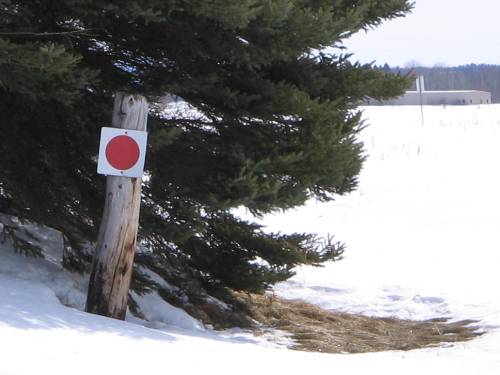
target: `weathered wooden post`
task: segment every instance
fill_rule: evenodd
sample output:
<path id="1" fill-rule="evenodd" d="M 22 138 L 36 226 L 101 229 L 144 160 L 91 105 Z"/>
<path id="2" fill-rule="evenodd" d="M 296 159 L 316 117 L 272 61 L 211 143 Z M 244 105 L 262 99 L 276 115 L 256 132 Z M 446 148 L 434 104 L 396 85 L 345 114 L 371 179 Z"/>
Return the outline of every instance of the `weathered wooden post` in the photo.
<path id="1" fill-rule="evenodd" d="M 128 294 L 132 272 L 137 236 L 141 198 L 141 177 L 108 176 L 107 180 L 105 204 L 102 220 L 100 226 L 90 279 L 86 307 L 85 311 L 123 320 L 126 314 Z M 112 122 L 113 127 L 133 130 L 146 131 L 148 111 L 147 101 L 144 97 L 122 93 L 117 93 L 114 102 Z"/>

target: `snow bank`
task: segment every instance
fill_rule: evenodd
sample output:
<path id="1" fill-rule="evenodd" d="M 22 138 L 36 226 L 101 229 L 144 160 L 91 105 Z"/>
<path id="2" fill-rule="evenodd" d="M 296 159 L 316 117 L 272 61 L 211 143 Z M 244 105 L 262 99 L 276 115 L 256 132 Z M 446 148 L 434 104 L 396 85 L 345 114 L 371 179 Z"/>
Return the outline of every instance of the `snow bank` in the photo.
<path id="1" fill-rule="evenodd" d="M 0 214 L 0 223 L 14 229 L 17 236 L 23 236 L 33 244 L 42 249 L 43 257 L 39 258 L 21 255 L 16 252 L 10 238 L 6 236 L 0 244 L 0 275 L 9 279 L 15 279 L 29 281 L 46 286 L 62 304 L 84 311 L 85 307 L 88 282 L 88 276 L 72 273 L 62 268 L 64 241 L 61 233 L 53 229 L 35 224 L 20 222 L 17 218 Z M 203 325 L 184 311 L 165 302 L 156 292 L 154 292 L 140 296 L 134 293 L 134 299 L 138 305 L 146 321 L 135 318 L 128 312 L 127 319 L 135 323 L 156 328 L 170 326 L 185 329 L 204 330 Z M 142 267 L 141 271 L 162 288 L 173 289 L 168 283 L 158 275 L 149 269 Z"/>

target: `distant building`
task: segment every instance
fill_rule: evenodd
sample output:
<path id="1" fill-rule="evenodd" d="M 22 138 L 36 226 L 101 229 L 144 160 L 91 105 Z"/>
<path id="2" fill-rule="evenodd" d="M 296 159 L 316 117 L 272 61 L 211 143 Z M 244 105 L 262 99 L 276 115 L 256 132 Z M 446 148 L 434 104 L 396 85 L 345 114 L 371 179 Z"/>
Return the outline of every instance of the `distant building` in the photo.
<path id="1" fill-rule="evenodd" d="M 432 105 L 468 105 L 491 104 L 491 92 L 472 90 L 437 91 L 425 91 L 422 75 L 417 81 L 417 91 L 408 91 L 402 96 L 382 102 L 374 100 L 368 100 L 367 104 L 370 105 Z"/>

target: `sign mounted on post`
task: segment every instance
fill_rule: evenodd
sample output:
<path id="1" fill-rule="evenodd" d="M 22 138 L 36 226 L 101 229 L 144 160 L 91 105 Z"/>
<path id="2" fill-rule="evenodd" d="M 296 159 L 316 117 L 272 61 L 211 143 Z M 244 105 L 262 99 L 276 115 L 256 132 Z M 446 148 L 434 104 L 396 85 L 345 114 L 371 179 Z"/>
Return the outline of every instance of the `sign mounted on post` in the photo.
<path id="1" fill-rule="evenodd" d="M 99 150 L 98 167 L 97 171 L 99 174 L 119 176 L 137 178 L 142 177 L 143 173 L 147 140 L 147 131 L 141 131 L 118 128 L 103 127 L 101 133 L 100 145 Z"/>
<path id="2" fill-rule="evenodd" d="M 87 296 L 86 311 L 118 319 L 124 320 L 126 314 L 129 289 L 137 240 L 141 202 L 142 175 L 146 150 L 148 107 L 146 97 L 122 92 L 116 92 L 114 100 L 112 122 L 112 128 L 102 128 L 99 157 L 98 172 L 107 175 L 104 209 L 99 229 Z"/>

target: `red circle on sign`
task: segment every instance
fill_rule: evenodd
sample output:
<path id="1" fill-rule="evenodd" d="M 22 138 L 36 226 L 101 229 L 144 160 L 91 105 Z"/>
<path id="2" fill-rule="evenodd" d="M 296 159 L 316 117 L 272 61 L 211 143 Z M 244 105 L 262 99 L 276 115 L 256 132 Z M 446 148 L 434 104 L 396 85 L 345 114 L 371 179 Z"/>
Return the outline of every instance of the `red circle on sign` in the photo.
<path id="1" fill-rule="evenodd" d="M 134 139 L 128 136 L 124 135 L 120 135 L 113 138 L 109 141 L 106 147 L 106 156 L 107 160 L 111 166 L 117 169 L 122 170 L 126 170 L 132 168 L 137 162 L 139 160 L 140 150 L 138 145 Z"/>

